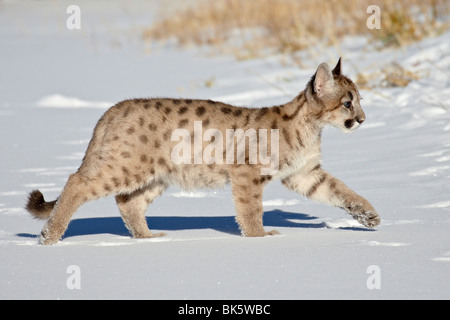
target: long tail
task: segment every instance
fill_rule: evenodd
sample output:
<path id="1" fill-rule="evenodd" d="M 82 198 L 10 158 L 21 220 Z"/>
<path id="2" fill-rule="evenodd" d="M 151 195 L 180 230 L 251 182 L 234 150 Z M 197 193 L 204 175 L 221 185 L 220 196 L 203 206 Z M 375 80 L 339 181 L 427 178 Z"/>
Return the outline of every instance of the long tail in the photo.
<path id="1" fill-rule="evenodd" d="M 29 195 L 28 201 L 26 206 L 26 210 L 32 214 L 34 218 L 41 219 L 48 219 L 57 201 L 55 200 L 50 202 L 46 202 L 42 193 L 38 190 L 33 190 Z"/>

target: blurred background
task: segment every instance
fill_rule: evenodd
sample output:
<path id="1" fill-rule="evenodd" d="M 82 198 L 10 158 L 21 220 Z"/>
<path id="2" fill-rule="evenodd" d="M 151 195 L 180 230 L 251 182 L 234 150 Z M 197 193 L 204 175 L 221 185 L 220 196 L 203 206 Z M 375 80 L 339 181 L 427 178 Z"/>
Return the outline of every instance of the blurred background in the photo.
<path id="1" fill-rule="evenodd" d="M 182 8 L 160 3 L 158 18 L 143 31 L 143 38 L 149 41 L 174 39 L 179 45 L 208 45 L 216 48 L 219 52 L 232 53 L 239 59 L 243 59 L 275 53 L 284 53 L 293 54 L 297 51 L 317 46 L 339 46 L 343 36 L 367 36 L 371 42 L 375 42 L 377 47 L 402 46 L 429 36 L 437 35 L 445 31 L 449 26 L 448 16 L 450 8 L 449 2 L 445 0 L 403 0 L 399 1 L 387 0 L 347 0 L 343 1 L 331 0 L 262 0 L 250 1 L 228 0 L 193 0 L 184 2 Z M 378 6 L 381 22 L 377 29 L 366 27 L 370 15 L 377 12 L 367 9 L 374 5 Z M 165 3 L 174 3 L 174 1 L 166 1 Z"/>

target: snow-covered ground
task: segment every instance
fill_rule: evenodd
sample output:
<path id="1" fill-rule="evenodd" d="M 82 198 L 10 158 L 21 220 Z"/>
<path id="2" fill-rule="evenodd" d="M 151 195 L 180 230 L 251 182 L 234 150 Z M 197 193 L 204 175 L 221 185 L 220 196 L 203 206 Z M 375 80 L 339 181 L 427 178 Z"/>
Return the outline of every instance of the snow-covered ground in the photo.
<path id="1" fill-rule="evenodd" d="M 140 38 L 140 31 L 158 12 L 157 3 L 138 1 L 78 1 L 81 11 L 81 30 L 68 30 L 66 25 L 68 1 L 8 1 L 0 3 L 0 143 L 1 149 L 0 184 L 0 299 L 76 299 L 80 298 L 197 299 L 281 299 L 326 298 L 388 299 L 393 298 L 450 298 L 450 33 L 400 49 L 371 52 L 363 39 L 347 39 L 339 52 L 329 47 L 320 57 L 305 59 L 306 70 L 280 63 L 280 56 L 240 62 L 230 57 L 209 57 L 198 49 L 181 49 L 168 45 L 145 44 Z M 62 241 L 51 247 L 39 246 L 37 237 L 44 223 L 32 219 L 23 208 L 28 191 L 39 188 L 49 200 L 58 196 L 68 176 L 79 166 L 95 123 L 109 105 L 126 98 L 159 96 L 215 99 L 239 105 L 264 106 L 287 102 L 303 89 L 319 62 L 335 63 L 341 54 L 345 73 L 354 78 L 358 72 L 374 73 L 393 61 L 423 76 L 406 87 L 361 90 L 367 120 L 356 132 L 346 135 L 331 127 L 323 133 L 323 167 L 371 201 L 382 217 L 381 225 L 374 232 L 359 225 L 341 210 L 314 203 L 289 191 L 276 181 L 267 187 L 264 196 L 264 221 L 266 228 L 280 230 L 281 236 L 252 239 L 240 237 L 234 218 L 230 189 L 187 192 L 172 188 L 150 206 L 147 214 L 150 230 L 167 232 L 168 237 L 148 240 L 131 240 L 112 197 L 85 204 L 75 215 Z"/>

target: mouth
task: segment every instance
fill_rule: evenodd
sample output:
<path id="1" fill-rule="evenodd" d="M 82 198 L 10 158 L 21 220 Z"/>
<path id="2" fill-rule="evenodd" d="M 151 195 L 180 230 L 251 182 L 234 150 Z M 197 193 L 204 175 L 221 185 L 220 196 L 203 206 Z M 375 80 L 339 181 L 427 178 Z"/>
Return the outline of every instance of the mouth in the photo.
<path id="1" fill-rule="evenodd" d="M 360 123 L 354 119 L 349 119 L 344 122 L 344 126 L 343 131 L 349 133 L 347 132 L 351 132 L 357 129 L 360 125 Z"/>

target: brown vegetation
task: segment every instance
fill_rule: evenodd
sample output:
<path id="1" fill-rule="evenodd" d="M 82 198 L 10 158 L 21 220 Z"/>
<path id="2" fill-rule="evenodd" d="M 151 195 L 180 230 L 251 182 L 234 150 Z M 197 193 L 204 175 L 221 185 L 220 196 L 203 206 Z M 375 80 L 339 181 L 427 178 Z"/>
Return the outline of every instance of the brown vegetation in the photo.
<path id="1" fill-rule="evenodd" d="M 175 39 L 179 45 L 207 45 L 218 50 L 222 53 L 232 53 L 241 59 L 275 53 L 292 53 L 319 44 L 338 46 L 342 35 L 365 35 L 384 46 L 400 46 L 443 31 L 449 27 L 448 16 L 450 10 L 447 0 L 381 0 L 377 1 L 369 0 L 216 0 L 194 0 L 191 5 L 185 5 L 179 9 L 161 13 L 161 18 L 143 32 L 143 37 L 148 40 L 162 40 Z M 371 13 L 367 13 L 368 5 L 377 4 L 381 10 L 381 29 L 368 29 L 366 23 Z"/>

